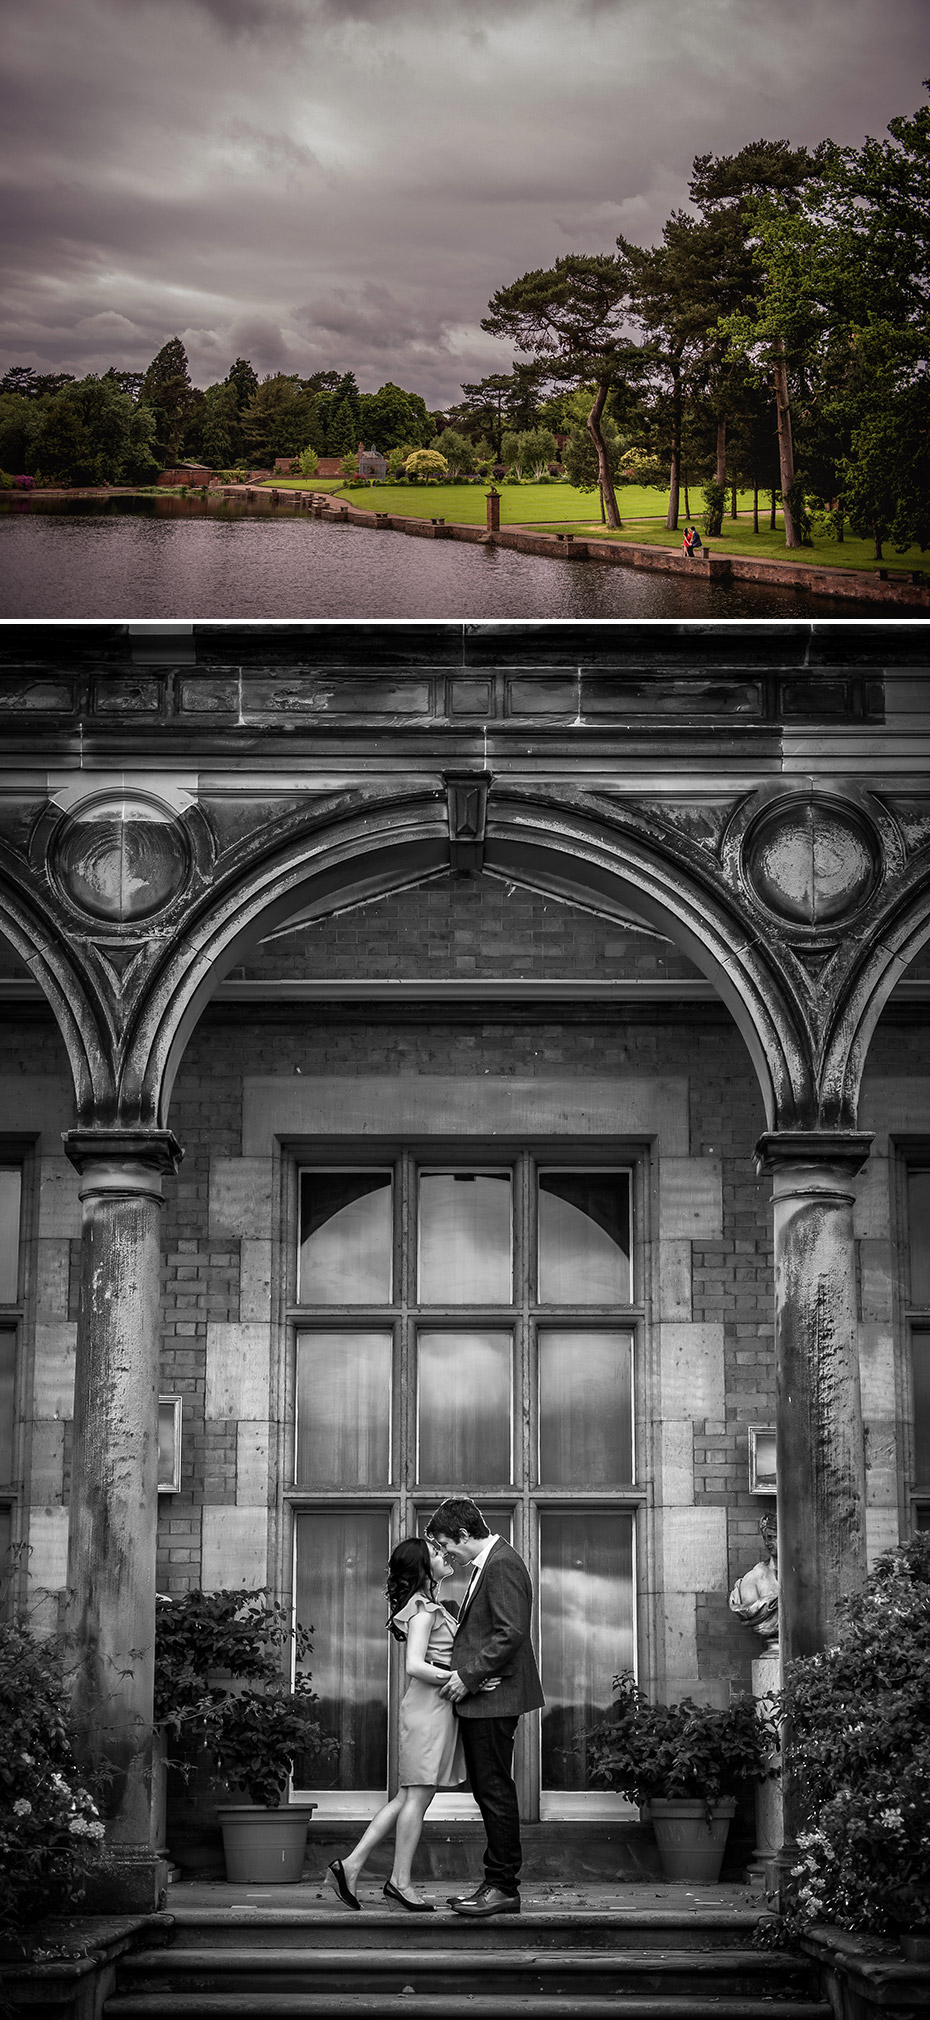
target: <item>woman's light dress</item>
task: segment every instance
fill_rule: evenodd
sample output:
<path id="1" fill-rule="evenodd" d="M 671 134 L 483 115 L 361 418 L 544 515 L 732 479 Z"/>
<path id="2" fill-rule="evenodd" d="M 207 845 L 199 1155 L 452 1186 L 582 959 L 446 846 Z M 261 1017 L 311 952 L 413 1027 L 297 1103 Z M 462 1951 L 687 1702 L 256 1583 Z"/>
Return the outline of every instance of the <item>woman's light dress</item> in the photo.
<path id="1" fill-rule="evenodd" d="M 466 1778 L 460 1726 L 450 1703 L 439 1695 L 439 1685 L 409 1676 L 400 1708 L 398 1782 L 403 1787 L 423 1786 L 450 1787 L 460 1785 Z M 425 1660 L 445 1669 L 452 1668 L 452 1645 L 456 1622 L 439 1601 L 433 1601 L 419 1592 L 394 1617 L 396 1625 L 407 1631 L 415 1612 L 425 1610 L 432 1616 Z"/>

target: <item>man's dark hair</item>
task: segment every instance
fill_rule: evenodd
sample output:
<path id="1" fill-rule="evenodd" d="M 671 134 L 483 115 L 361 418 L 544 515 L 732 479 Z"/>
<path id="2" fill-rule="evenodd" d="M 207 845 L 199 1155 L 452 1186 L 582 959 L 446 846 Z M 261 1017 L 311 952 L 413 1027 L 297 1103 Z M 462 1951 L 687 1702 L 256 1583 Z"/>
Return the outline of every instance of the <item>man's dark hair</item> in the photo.
<path id="1" fill-rule="evenodd" d="M 459 1543 L 464 1537 L 487 1538 L 491 1533 L 475 1503 L 469 1498 L 448 1498 L 440 1504 L 427 1525 L 426 1535 L 435 1539 L 439 1534 L 444 1534 Z"/>

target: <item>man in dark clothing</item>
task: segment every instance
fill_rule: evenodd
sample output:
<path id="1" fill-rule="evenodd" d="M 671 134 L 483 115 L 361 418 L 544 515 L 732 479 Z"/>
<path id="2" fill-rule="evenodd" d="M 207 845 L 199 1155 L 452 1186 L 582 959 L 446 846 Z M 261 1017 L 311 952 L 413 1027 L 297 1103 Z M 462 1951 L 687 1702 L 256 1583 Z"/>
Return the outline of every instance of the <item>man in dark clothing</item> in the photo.
<path id="1" fill-rule="evenodd" d="M 457 1913 L 482 1917 L 520 1911 L 519 1876 L 522 1858 L 517 1797 L 512 1774 L 513 1744 L 520 1715 L 542 1707 L 544 1698 L 531 1640 L 533 1591 L 529 1573 L 521 1557 L 500 1537 L 492 1534 L 475 1504 L 465 1497 L 443 1501 L 428 1525 L 427 1534 L 455 1564 L 471 1567 L 471 1579 L 460 1612 L 451 1655 L 455 1666 L 441 1692 L 454 1705 L 461 1724 L 466 1767 L 486 1832 L 485 1879 L 474 1895 L 453 1898 L 450 1904 Z M 490 1678 L 500 1678 L 498 1687 L 488 1694 L 479 1687 Z"/>

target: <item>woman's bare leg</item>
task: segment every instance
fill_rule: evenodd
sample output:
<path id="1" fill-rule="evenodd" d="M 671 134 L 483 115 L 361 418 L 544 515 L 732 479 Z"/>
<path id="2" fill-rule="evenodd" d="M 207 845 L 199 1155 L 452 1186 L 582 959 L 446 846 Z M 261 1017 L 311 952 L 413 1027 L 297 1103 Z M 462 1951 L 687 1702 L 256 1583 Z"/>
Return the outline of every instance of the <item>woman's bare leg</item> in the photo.
<path id="1" fill-rule="evenodd" d="M 391 1882 L 402 1893 L 412 1892 L 411 1867 L 413 1858 L 420 1840 L 425 1815 L 435 1792 L 435 1786 L 410 1786 L 401 1791 L 404 1798 L 397 1821 L 395 1837 L 395 1851 Z"/>
<path id="2" fill-rule="evenodd" d="M 372 1851 L 395 1827 L 404 1807 L 407 1791 L 402 1789 L 376 1814 L 353 1849 L 342 1861 L 343 1872 L 351 1891 L 356 1892 L 359 1877 Z"/>

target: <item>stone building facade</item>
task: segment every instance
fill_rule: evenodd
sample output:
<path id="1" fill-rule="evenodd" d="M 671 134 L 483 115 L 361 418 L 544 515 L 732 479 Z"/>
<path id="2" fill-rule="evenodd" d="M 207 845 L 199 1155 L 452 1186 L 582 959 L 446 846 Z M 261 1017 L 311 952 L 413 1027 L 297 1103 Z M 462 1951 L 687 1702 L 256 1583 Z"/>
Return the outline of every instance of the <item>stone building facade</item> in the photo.
<path id="1" fill-rule="evenodd" d="M 609 1805 L 585 1785 L 583 1733 L 626 1664 L 657 1694 L 725 1700 L 748 1681 L 754 1638 L 726 1607 L 730 1585 L 760 1555 L 759 1519 L 778 1508 L 782 1653 L 821 1647 L 869 1557 L 930 1518 L 930 675 L 920 626 L 367 626 L 7 629 L 0 661 L 0 1012 L 4 1029 L 0 1078 L 0 1523 L 20 1552 L 17 1595 L 51 1626 L 66 1612 L 83 1656 L 77 1702 L 88 1746 L 122 1761 L 110 1825 L 127 1902 L 156 1900 L 161 1874 L 150 1815 L 153 1593 L 266 1585 L 314 1626 L 313 1672 L 340 1755 L 317 1801 L 333 1819 L 369 1814 L 392 1777 L 392 1672 L 382 1624 L 385 1555 L 450 1489 L 466 1486 L 532 1564 L 547 1712 L 523 1734 L 519 1771 L 526 1818 L 596 1831 Z"/>

